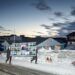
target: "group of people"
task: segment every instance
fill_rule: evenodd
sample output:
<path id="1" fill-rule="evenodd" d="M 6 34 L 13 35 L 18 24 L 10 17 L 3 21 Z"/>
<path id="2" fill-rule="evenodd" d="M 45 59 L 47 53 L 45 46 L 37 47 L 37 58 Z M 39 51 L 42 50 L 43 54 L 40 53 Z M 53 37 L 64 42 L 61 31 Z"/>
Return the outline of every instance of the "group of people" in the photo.
<path id="1" fill-rule="evenodd" d="M 50 63 L 52 62 L 52 58 L 51 57 L 47 57 L 46 60 L 49 64 Z"/>
<path id="2" fill-rule="evenodd" d="M 11 64 L 12 58 L 11 50 L 10 46 L 7 50 L 6 55 L 6 63 L 7 63 Z M 31 59 L 31 64 L 33 60 L 34 62 L 35 60 L 35 64 L 37 64 L 37 55 L 33 56 Z"/>
<path id="3" fill-rule="evenodd" d="M 11 50 L 12 49 L 8 48 L 6 56 L 6 63 L 10 62 L 8 63 L 11 64 L 12 59 Z M 31 64 L 34 60 L 36 65 L 37 63 L 37 53 L 36 51 L 36 55 L 31 58 Z M 52 58 L 51 57 L 47 57 L 46 59 L 48 62 L 52 62 Z"/>

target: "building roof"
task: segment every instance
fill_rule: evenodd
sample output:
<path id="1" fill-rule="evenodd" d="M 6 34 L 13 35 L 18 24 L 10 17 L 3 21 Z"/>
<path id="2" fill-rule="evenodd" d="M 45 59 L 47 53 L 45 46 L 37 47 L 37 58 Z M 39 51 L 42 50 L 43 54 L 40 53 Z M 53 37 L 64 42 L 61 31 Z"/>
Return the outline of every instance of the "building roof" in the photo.
<path id="1" fill-rule="evenodd" d="M 67 43 L 67 42 L 66 38 L 48 38 L 48 39 L 44 41 L 37 45 L 37 47 L 44 46 L 49 46 L 60 45 L 66 43 Z"/>
<path id="2" fill-rule="evenodd" d="M 52 38 L 48 38 L 48 39 L 37 45 L 37 47 L 45 46 L 49 46 L 60 45 L 60 43 L 54 39 Z"/>

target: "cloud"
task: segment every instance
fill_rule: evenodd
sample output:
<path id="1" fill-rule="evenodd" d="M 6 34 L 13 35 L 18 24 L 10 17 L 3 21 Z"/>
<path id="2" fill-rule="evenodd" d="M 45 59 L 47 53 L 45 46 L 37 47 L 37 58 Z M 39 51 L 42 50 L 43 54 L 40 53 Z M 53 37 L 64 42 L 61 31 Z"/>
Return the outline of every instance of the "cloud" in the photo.
<path id="1" fill-rule="evenodd" d="M 38 0 L 39 1 L 31 4 L 34 6 L 39 10 L 51 10 L 51 9 L 50 5 L 49 7 L 45 0 Z M 37 1 L 37 0 L 36 0 L 36 1 Z"/>
<path id="2" fill-rule="evenodd" d="M 62 12 L 55 12 L 55 14 L 54 12 L 55 16 L 59 17 L 63 16 Z"/>
<path id="3" fill-rule="evenodd" d="M 4 31 L 9 31 L 9 32 L 13 30 L 4 29 Z"/>
<path id="4" fill-rule="evenodd" d="M 52 25 L 58 27 L 62 25 L 62 23 L 55 23 Z"/>
<path id="5" fill-rule="evenodd" d="M 7 29 L 2 26 L 0 26 L 0 29 L 1 33 L 4 32 L 12 32 L 12 30 Z"/>
<path id="6" fill-rule="evenodd" d="M 35 32 L 39 34 L 43 34 L 45 33 L 39 32 Z"/>
<path id="7" fill-rule="evenodd" d="M 62 30 L 75 30 L 75 22 L 68 22 L 70 23 L 65 23 L 63 27 L 62 25 Z"/>
<path id="8" fill-rule="evenodd" d="M 53 33 L 54 35 L 56 32 L 56 35 L 66 35 L 70 32 L 75 31 L 75 21 L 67 21 L 66 23 L 66 21 L 62 23 L 61 22 L 57 22 L 50 25 L 43 24 L 39 26 L 46 28 L 45 29 L 47 30 L 47 32 L 49 35 Z"/>
<path id="9" fill-rule="evenodd" d="M 62 28 L 60 29 L 71 30 L 75 30 L 75 22 L 71 22 L 67 23 L 62 23 L 58 24 L 60 23 L 56 24 L 56 26 Z"/>
<path id="10" fill-rule="evenodd" d="M 62 18 L 66 21 L 69 21 L 70 19 L 66 17 L 64 17 Z"/>
<path id="11" fill-rule="evenodd" d="M 58 21 L 54 18 L 47 18 L 51 21 Z"/>
<path id="12" fill-rule="evenodd" d="M 45 24 L 41 24 L 43 25 L 39 25 L 45 28 L 46 29 L 50 29 L 54 26 L 47 25 Z"/>
<path id="13" fill-rule="evenodd" d="M 58 30 L 59 33 L 57 34 L 62 35 L 66 35 L 71 32 L 74 31 L 75 31 L 75 22 L 69 22 L 68 24 L 64 23 L 65 27 L 64 25 L 60 30 Z"/>
<path id="14" fill-rule="evenodd" d="M 54 21 L 55 19 L 54 18 L 50 18 L 48 19 Z"/>
<path id="15" fill-rule="evenodd" d="M 54 14 L 56 17 L 56 19 L 59 18 L 62 20 L 66 21 L 64 22 L 71 20 L 68 18 L 70 17 L 66 15 L 62 12 L 56 11 L 58 12 L 54 12 Z"/>
<path id="16" fill-rule="evenodd" d="M 75 22 L 70 22 L 72 23 L 68 23 L 71 25 L 66 28 L 69 30 L 75 30 Z"/>
<path id="17" fill-rule="evenodd" d="M 75 31 L 75 21 L 71 22 L 63 23 L 54 23 L 53 25 L 54 27 L 47 32 L 50 33 L 55 32 L 56 34 L 57 35 L 61 35 L 59 36 L 63 35 L 61 36 L 66 35 L 69 33 L 73 31 Z M 56 27 L 56 28 L 55 29 L 55 27 Z M 53 29 L 53 30 L 52 31 L 52 29 Z"/>
<path id="18" fill-rule="evenodd" d="M 0 31 L 5 31 L 6 29 L 2 26 L 0 26 Z"/>
<path id="19" fill-rule="evenodd" d="M 4 29 L 4 27 L 0 26 L 0 29 Z"/>
<path id="20" fill-rule="evenodd" d="M 69 23 L 72 25 L 75 25 L 75 21 Z"/>
<path id="21" fill-rule="evenodd" d="M 70 18 L 69 18 L 66 16 L 59 16 L 61 17 L 52 18 L 48 18 L 49 20 L 53 22 L 57 22 L 62 21 L 67 22 L 71 21 Z"/>
<path id="22" fill-rule="evenodd" d="M 38 34 L 45 34 L 42 32 L 40 32 L 32 31 Z"/>
<path id="23" fill-rule="evenodd" d="M 54 31 L 56 30 L 52 31 L 47 31 L 48 35 L 51 36 L 57 36 L 58 35 L 58 31 Z"/>
<path id="24" fill-rule="evenodd" d="M 55 27 L 58 27 L 63 28 L 64 27 L 65 28 L 69 26 L 70 24 L 67 22 L 63 23 L 53 23 L 54 28 Z"/>
<path id="25" fill-rule="evenodd" d="M 75 9 L 72 9 L 71 14 L 73 16 L 75 16 Z"/>
<path id="26" fill-rule="evenodd" d="M 63 27 L 62 29 L 58 31 L 58 35 L 61 36 L 65 36 L 71 32 L 73 32 L 67 29 L 69 28 L 64 29 Z"/>
<path id="27" fill-rule="evenodd" d="M 75 6 L 72 6 L 71 9 L 75 9 Z"/>
<path id="28" fill-rule="evenodd" d="M 46 29 L 48 34 L 51 35 L 55 35 L 56 34 L 57 35 L 61 33 L 62 31 L 65 32 L 66 32 L 67 26 L 69 26 L 69 24 L 65 23 L 53 23 L 53 25 L 49 26 L 51 25 L 42 24 L 41 26 L 45 28 Z M 65 29 L 64 30 L 64 28 L 65 28 Z"/>

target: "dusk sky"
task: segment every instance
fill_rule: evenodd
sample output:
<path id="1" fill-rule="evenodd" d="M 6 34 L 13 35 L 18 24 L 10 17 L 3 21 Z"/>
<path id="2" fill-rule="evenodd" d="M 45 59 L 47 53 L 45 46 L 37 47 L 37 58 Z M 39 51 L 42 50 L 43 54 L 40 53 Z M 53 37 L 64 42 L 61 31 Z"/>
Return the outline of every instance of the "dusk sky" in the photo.
<path id="1" fill-rule="evenodd" d="M 75 31 L 75 0 L 0 0 L 0 35 L 5 34 L 7 35 L 8 34 L 14 33 L 14 28 L 15 30 L 15 34 L 21 35 L 32 36 L 40 35 L 43 36 L 58 36 L 62 35 L 62 36 L 66 35 L 71 32 L 74 31 Z"/>

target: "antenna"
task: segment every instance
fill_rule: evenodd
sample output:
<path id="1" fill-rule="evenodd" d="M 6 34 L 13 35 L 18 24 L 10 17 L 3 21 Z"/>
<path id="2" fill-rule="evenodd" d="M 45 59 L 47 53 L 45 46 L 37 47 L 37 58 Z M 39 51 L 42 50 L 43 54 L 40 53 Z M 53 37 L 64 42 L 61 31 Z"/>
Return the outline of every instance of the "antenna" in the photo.
<path id="1" fill-rule="evenodd" d="M 14 51 L 15 49 L 15 24 L 14 26 Z"/>

